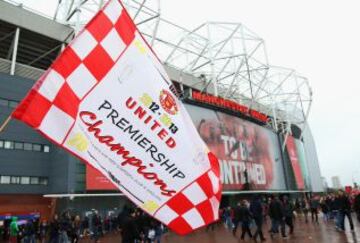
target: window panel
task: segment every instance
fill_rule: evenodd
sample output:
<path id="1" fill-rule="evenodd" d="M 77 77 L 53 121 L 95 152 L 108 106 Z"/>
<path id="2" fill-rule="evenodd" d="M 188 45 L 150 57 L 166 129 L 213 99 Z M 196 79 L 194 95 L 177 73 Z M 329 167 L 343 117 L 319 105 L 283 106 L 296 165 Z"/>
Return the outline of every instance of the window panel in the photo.
<path id="1" fill-rule="evenodd" d="M 49 153 L 50 151 L 50 146 L 48 145 L 36 144 L 25 142 L 18 141 L 0 140 L 0 148 L 21 150 L 32 151 L 42 152 Z"/>
<path id="2" fill-rule="evenodd" d="M 31 143 L 24 143 L 24 150 L 31 151 L 33 146 L 32 145 Z"/>
<path id="3" fill-rule="evenodd" d="M 21 149 L 22 150 L 24 146 L 22 142 L 15 142 L 14 144 L 14 148 L 17 149 Z"/>
<path id="4" fill-rule="evenodd" d="M 20 177 L 18 176 L 11 176 L 11 184 L 20 184 Z"/>
<path id="5" fill-rule="evenodd" d="M 10 184 L 10 176 L 1 176 L 0 179 L 0 184 Z"/>
<path id="6" fill-rule="evenodd" d="M 41 151 L 41 145 L 37 144 L 33 144 L 33 150 L 35 151 L 39 151 L 37 152 Z"/>
<path id="7" fill-rule="evenodd" d="M 36 185 L 39 184 L 39 177 L 31 177 L 30 180 L 30 184 L 34 185 L 35 183 Z"/>
<path id="8" fill-rule="evenodd" d="M 40 177 L 39 180 L 39 184 L 42 185 L 48 185 L 48 178 L 44 177 Z"/>
<path id="9" fill-rule="evenodd" d="M 50 152 L 50 146 L 46 145 L 44 145 L 43 148 L 43 152 L 47 153 Z"/>
<path id="10" fill-rule="evenodd" d="M 14 147 L 14 143 L 11 141 L 5 141 L 4 144 L 4 148 L 7 149 L 13 149 Z"/>
<path id="11" fill-rule="evenodd" d="M 22 176 L 20 180 L 20 184 L 25 184 L 26 185 L 30 184 L 30 177 L 28 176 Z"/>

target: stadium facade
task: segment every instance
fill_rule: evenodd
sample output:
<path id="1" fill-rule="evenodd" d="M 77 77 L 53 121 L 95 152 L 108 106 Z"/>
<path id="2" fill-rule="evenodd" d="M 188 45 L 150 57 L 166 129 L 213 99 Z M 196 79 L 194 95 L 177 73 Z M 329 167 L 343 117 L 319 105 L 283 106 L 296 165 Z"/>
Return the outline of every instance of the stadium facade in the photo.
<path id="1" fill-rule="evenodd" d="M 224 203 L 231 203 L 241 193 L 319 192 L 323 191 L 315 144 L 307 121 L 312 95 L 306 80 L 293 70 L 270 66 L 262 57 L 257 56 L 260 49 L 265 47 L 263 41 L 240 24 L 228 23 L 209 23 L 200 26 L 192 31 L 184 31 L 181 38 L 175 40 L 175 44 L 167 43 L 171 48 L 165 55 L 166 47 L 155 44 L 165 42 L 161 35 L 167 35 L 159 28 L 160 16 L 149 33 L 143 29 L 142 23 L 152 20 L 151 11 L 143 6 L 128 5 L 130 13 L 138 18 L 138 26 L 159 55 L 184 102 L 200 134 L 209 147 L 219 158 L 224 188 Z M 55 211 L 70 209 L 82 212 L 95 208 L 101 211 L 115 210 L 128 202 L 107 180 L 94 170 L 51 143 L 39 134 L 22 123 L 12 119 L 7 127 L 0 134 L 0 220 L 13 215 L 49 218 Z M 4 122 L 35 82 L 51 64 L 74 36 L 74 28 L 26 9 L 21 6 L 0 0 L 0 122 Z M 207 36 L 213 29 L 220 28 L 231 32 L 226 39 L 216 40 L 200 33 L 204 27 L 208 29 Z M 254 51 L 241 48 L 239 53 L 236 48 L 226 51 L 226 45 L 240 40 L 243 47 L 249 39 L 255 42 Z M 284 88 L 292 82 L 296 83 L 295 90 L 293 86 Z M 301 90 L 305 87 L 308 97 Z"/>

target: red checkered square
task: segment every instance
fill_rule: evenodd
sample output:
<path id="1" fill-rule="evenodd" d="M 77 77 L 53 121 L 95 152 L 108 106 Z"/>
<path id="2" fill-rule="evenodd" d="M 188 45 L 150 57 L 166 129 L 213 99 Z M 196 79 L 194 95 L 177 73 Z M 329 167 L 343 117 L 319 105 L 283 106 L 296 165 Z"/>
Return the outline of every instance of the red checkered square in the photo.
<path id="1" fill-rule="evenodd" d="M 193 205 L 196 205 L 208 199 L 206 195 L 201 188 L 197 182 L 192 183 L 192 184 L 182 191 L 182 195 L 183 194 L 190 200 Z"/>
<path id="2" fill-rule="evenodd" d="M 208 158 L 210 162 L 211 167 L 214 174 L 219 178 L 220 178 L 220 171 L 219 162 L 216 156 L 211 152 L 208 153 Z"/>
<path id="3" fill-rule="evenodd" d="M 128 45 L 131 43 L 135 36 L 135 34 L 136 26 L 128 15 L 127 12 L 123 10 L 120 17 L 116 23 L 115 24 L 115 28 L 119 34 L 125 44 Z"/>
<path id="4" fill-rule="evenodd" d="M 101 81 L 102 79 L 109 71 L 113 66 L 114 62 L 101 45 L 97 45 L 97 47 L 85 58 L 84 63 L 85 65 L 97 80 L 97 81 Z"/>
<path id="5" fill-rule="evenodd" d="M 219 201 L 221 200 L 221 195 L 222 197 L 221 191 L 223 190 L 219 190 L 219 192 L 215 194 L 216 199 Z"/>
<path id="6" fill-rule="evenodd" d="M 56 142 L 62 144 L 64 139 L 68 133 L 75 120 L 70 116 L 55 105 L 52 105 L 42 121 L 38 129 L 45 134 L 50 138 Z"/>
<path id="7" fill-rule="evenodd" d="M 214 215 L 212 206 L 209 200 L 207 200 L 197 205 L 196 208 L 201 215 L 205 223 L 205 224 L 209 224 L 210 222 L 214 221 Z"/>
<path id="8" fill-rule="evenodd" d="M 171 199 L 170 200 L 167 204 L 168 206 L 178 214 L 180 215 L 183 214 L 195 206 L 189 200 L 186 196 L 181 193 L 178 193 L 176 196 Z"/>
<path id="9" fill-rule="evenodd" d="M 205 225 L 205 223 L 200 213 L 196 208 L 192 208 L 192 209 L 188 211 L 184 214 L 181 217 L 185 219 L 187 223 L 191 226 L 192 229 L 196 229 L 200 227 Z M 201 213 L 205 213 L 207 212 L 203 212 Z"/>
<path id="10" fill-rule="evenodd" d="M 209 185 L 211 185 L 211 181 L 208 175 L 208 173 L 206 173 L 200 177 L 197 181 L 200 186 L 208 198 L 209 198 L 214 195 L 212 187 Z"/>
<path id="11" fill-rule="evenodd" d="M 28 94 L 26 97 L 19 105 L 12 115 L 14 117 L 20 120 L 22 120 L 29 125 L 35 128 L 39 127 L 42 121 L 46 114 L 49 110 L 51 106 L 51 102 L 49 101 L 36 91 L 32 89 Z"/>
<path id="12" fill-rule="evenodd" d="M 112 22 L 112 23 L 116 23 L 121 13 L 123 8 L 119 2 L 120 1 L 110 1 L 109 3 L 103 11 Z"/>
<path id="13" fill-rule="evenodd" d="M 186 220 L 180 217 L 178 217 L 169 224 L 169 227 L 178 231 L 175 231 L 179 234 L 183 235 L 188 233 L 192 231 L 192 227 L 186 222 Z"/>
<path id="14" fill-rule="evenodd" d="M 111 29 L 112 29 L 113 25 L 109 18 L 102 12 L 104 11 L 100 11 L 89 23 L 86 28 L 93 36 L 99 43 L 108 33 Z"/>
<path id="15" fill-rule="evenodd" d="M 53 62 L 52 68 L 65 78 L 65 79 L 80 65 L 81 61 L 80 59 L 74 51 L 69 47 L 67 47 L 64 51 L 54 63 Z"/>
<path id="16" fill-rule="evenodd" d="M 53 103 L 56 106 L 69 115 L 73 118 L 75 119 L 77 114 L 78 108 L 80 101 L 78 97 L 75 94 L 67 83 L 65 83 L 59 91 Z"/>

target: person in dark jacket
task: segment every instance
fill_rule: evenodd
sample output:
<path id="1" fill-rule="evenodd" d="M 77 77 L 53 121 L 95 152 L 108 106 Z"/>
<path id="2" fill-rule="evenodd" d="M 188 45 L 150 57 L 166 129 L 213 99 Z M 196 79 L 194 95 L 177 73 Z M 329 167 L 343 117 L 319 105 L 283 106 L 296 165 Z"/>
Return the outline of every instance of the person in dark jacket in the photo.
<path id="1" fill-rule="evenodd" d="M 71 224 L 71 218 L 69 212 L 64 212 L 61 216 L 59 224 L 59 232 L 60 230 L 59 237 L 59 241 L 62 242 L 68 242 L 69 240 L 69 234 L 68 234 L 70 230 Z"/>
<path id="2" fill-rule="evenodd" d="M 269 205 L 269 216 L 271 219 L 271 228 L 270 232 L 272 237 L 273 235 L 274 234 L 279 233 L 279 225 L 281 224 L 283 217 L 283 212 L 281 203 L 278 198 L 279 197 L 273 197 Z"/>
<path id="3" fill-rule="evenodd" d="M 320 207 L 323 214 L 323 218 L 324 222 L 328 222 L 329 218 L 329 210 L 328 206 L 326 202 L 326 200 L 323 196 L 323 198 L 321 198 L 320 203 Z"/>
<path id="4" fill-rule="evenodd" d="M 244 239 L 246 234 L 248 234 L 250 238 L 252 238 L 252 234 L 250 229 L 251 215 L 250 211 L 245 200 L 243 200 L 240 205 L 239 212 L 239 218 L 242 224 L 242 232 L 241 237 L 242 241 Z"/>
<path id="5" fill-rule="evenodd" d="M 35 229 L 33 220 L 29 220 L 26 224 L 25 226 L 24 233 L 24 242 L 27 243 L 35 243 Z"/>
<path id="6" fill-rule="evenodd" d="M 314 220 L 317 224 L 318 222 L 318 209 L 320 204 L 318 198 L 315 196 L 314 195 L 310 201 L 310 206 L 312 222 L 314 222 Z"/>
<path id="7" fill-rule="evenodd" d="M 305 219 L 305 223 L 308 223 L 308 213 L 310 208 L 308 200 L 306 197 L 302 197 L 304 198 L 300 199 L 299 204 L 300 202 L 300 209 L 303 214 Z"/>
<path id="8" fill-rule="evenodd" d="M 52 243 L 58 243 L 59 239 L 60 224 L 59 221 L 58 216 L 59 215 L 55 214 L 53 219 L 49 226 L 50 232 L 50 238 L 49 242 Z"/>
<path id="9" fill-rule="evenodd" d="M 354 204 L 354 210 L 357 216 L 358 221 L 360 224 L 360 193 L 355 197 Z"/>
<path id="10" fill-rule="evenodd" d="M 95 210 L 92 217 L 93 230 L 93 234 L 92 238 L 93 238 L 95 242 L 99 242 L 99 240 L 102 235 L 102 220 L 98 212 L 98 211 Z"/>
<path id="11" fill-rule="evenodd" d="M 139 234 L 139 230 L 136 224 L 135 217 L 136 216 L 135 211 L 134 209 L 129 209 L 129 212 L 127 216 L 123 219 L 121 229 L 122 243 L 134 243 L 136 239 L 137 240 L 140 239 Z"/>
<path id="12" fill-rule="evenodd" d="M 339 217 L 340 222 L 339 223 L 340 229 L 344 231 L 345 230 L 345 226 L 344 222 L 345 220 L 345 216 L 348 218 L 351 230 L 353 231 L 354 229 L 354 227 L 351 214 L 351 205 L 350 201 L 348 197 L 344 192 L 340 190 L 339 193 L 339 205 L 340 219 Z"/>
<path id="13" fill-rule="evenodd" d="M 288 200 L 287 196 L 284 196 L 282 201 L 283 219 L 281 222 L 281 228 L 282 236 L 285 237 L 286 237 L 285 229 L 285 225 L 287 225 L 290 229 L 289 235 L 290 234 L 292 234 L 294 229 L 293 222 L 293 215 L 294 207 L 292 203 Z"/>
<path id="14" fill-rule="evenodd" d="M 250 205 L 250 211 L 254 219 L 256 226 L 256 231 L 254 235 L 255 242 L 257 239 L 257 237 L 258 235 L 261 241 L 265 241 L 266 240 L 263 235 L 262 229 L 263 219 L 263 207 L 260 198 L 257 196 L 255 196 L 251 202 Z"/>
<path id="15" fill-rule="evenodd" d="M 332 207 L 333 209 L 333 214 L 335 217 L 335 223 L 336 229 L 341 230 L 341 227 L 342 215 L 340 211 L 340 196 L 341 195 L 337 194 L 335 196 L 334 194 Z"/>
<path id="16" fill-rule="evenodd" d="M 241 220 L 240 217 L 241 217 L 240 213 L 241 215 L 241 203 L 239 202 L 236 207 L 235 206 L 234 212 L 233 227 L 232 232 L 235 237 L 237 229 L 237 228 Z"/>

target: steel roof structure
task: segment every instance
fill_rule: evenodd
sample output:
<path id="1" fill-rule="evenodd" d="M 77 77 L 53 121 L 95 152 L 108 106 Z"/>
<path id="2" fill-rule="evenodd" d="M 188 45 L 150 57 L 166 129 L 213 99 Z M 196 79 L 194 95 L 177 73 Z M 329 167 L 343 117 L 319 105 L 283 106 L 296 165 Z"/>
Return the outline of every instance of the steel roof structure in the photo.
<path id="1" fill-rule="evenodd" d="M 268 125 L 277 131 L 291 133 L 291 125 L 295 124 L 304 131 L 312 102 L 312 91 L 307 79 L 292 69 L 275 66 L 269 64 L 264 40 L 241 23 L 211 22 L 204 23 L 193 29 L 189 29 L 162 18 L 160 0 L 155 1 L 143 0 L 123 0 L 124 5 L 134 20 L 142 34 L 146 38 L 166 67 L 176 71 L 178 75 L 178 82 L 211 94 L 232 100 L 268 115 L 272 118 Z M 59 23 L 74 28 L 75 32 L 80 30 L 108 0 L 58 0 L 58 6 L 54 16 L 49 17 Z M 31 52 L 26 51 L 27 46 L 33 48 L 38 45 L 31 45 L 31 38 L 26 38 L 26 30 L 22 31 L 20 41 L 18 62 L 38 68 L 45 69 L 64 47 L 61 42 L 51 42 L 45 40 L 41 47 Z M 3 50 L 13 50 L 14 43 L 16 43 L 16 28 L 0 28 L 0 45 L 4 46 Z M 4 53 L 0 53 L 0 58 L 11 59 L 11 51 Z M 185 77 L 192 76 L 192 83 L 185 82 Z M 29 58 L 25 55 L 32 55 L 37 51 L 36 57 Z"/>

